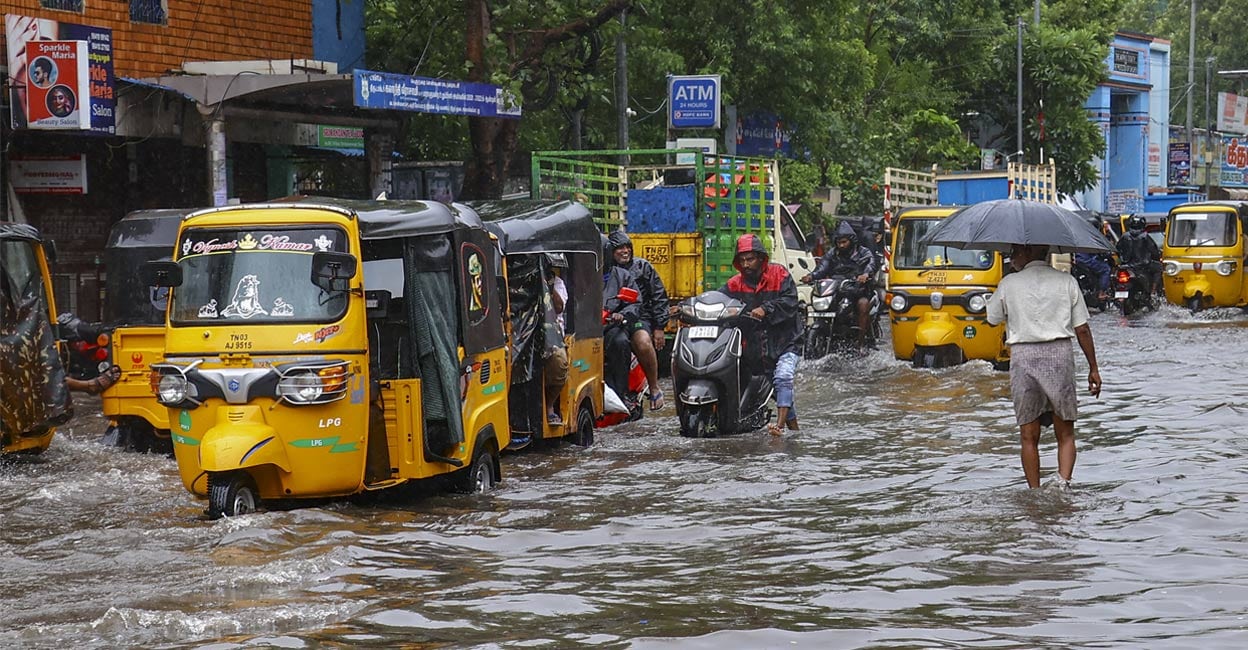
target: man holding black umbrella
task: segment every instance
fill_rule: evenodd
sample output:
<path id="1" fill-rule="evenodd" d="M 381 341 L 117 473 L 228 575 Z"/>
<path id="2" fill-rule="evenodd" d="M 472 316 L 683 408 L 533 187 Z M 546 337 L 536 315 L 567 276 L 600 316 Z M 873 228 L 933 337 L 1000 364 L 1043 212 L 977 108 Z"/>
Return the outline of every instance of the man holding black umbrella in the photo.
<path id="1" fill-rule="evenodd" d="M 1088 388 L 1093 397 L 1100 396 L 1101 381 L 1092 335 L 1088 323 L 1088 311 L 1076 280 L 1071 274 L 1059 272 L 1048 265 L 1049 245 L 1015 245 L 1011 249 L 1011 264 L 1017 272 L 1004 277 L 987 305 L 988 324 L 1007 323 L 1007 342 L 1011 351 L 1010 383 L 1016 417 L 1021 437 L 1021 463 L 1030 488 L 1040 486 L 1038 446 L 1042 423 L 1052 422 L 1058 443 L 1058 472 L 1060 484 L 1068 487 L 1076 459 L 1074 424 L 1077 417 L 1077 402 L 1071 339 L 1076 339 L 1089 365 Z"/>

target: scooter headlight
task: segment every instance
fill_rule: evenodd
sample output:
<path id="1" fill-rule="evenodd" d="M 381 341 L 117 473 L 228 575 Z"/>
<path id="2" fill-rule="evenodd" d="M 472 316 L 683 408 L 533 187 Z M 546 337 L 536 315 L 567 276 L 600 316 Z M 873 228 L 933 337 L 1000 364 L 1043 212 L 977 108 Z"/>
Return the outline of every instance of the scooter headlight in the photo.
<path id="1" fill-rule="evenodd" d="M 832 304 L 833 298 L 832 296 L 824 296 L 820 297 L 814 297 L 811 304 L 814 310 L 819 311 L 826 311 L 830 309 Z"/>
<path id="2" fill-rule="evenodd" d="M 1171 261 L 1167 261 L 1163 263 L 1163 268 L 1165 275 L 1170 276 L 1177 276 L 1180 270 L 1179 263 Z"/>
<path id="3" fill-rule="evenodd" d="M 1217 273 L 1222 276 L 1230 276 L 1235 272 L 1237 264 L 1235 260 L 1222 260 L 1217 263 L 1215 267 Z"/>
<path id="4" fill-rule="evenodd" d="M 158 381 L 155 393 L 158 401 L 165 405 L 176 405 L 185 401 L 193 392 L 193 386 L 183 374 L 162 374 Z"/>
<path id="5" fill-rule="evenodd" d="M 969 312 L 976 313 L 983 312 L 985 309 L 987 304 L 987 300 L 983 294 L 977 294 L 970 297 L 967 302 L 967 308 Z"/>
<path id="6" fill-rule="evenodd" d="M 720 317 L 724 310 L 724 305 L 721 303 L 705 303 L 699 302 L 694 304 L 694 314 L 697 319 L 702 320 L 714 320 Z"/>
<path id="7" fill-rule="evenodd" d="M 907 307 L 907 301 L 905 296 L 896 293 L 891 299 L 889 303 L 890 308 L 895 311 L 904 311 Z"/>

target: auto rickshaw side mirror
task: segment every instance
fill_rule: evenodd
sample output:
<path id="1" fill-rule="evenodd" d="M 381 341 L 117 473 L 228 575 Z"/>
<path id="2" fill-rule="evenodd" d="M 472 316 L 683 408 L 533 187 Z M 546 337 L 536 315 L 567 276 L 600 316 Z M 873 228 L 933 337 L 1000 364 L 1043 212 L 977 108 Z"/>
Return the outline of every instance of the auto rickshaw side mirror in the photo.
<path id="1" fill-rule="evenodd" d="M 140 265 L 140 278 L 145 286 L 154 287 L 179 287 L 183 282 L 182 268 L 175 262 L 169 261 L 150 261 Z"/>
<path id="2" fill-rule="evenodd" d="M 809 266 L 805 258 L 800 257 L 796 259 L 798 263 L 803 269 L 809 270 Z"/>
<path id="3" fill-rule="evenodd" d="M 45 257 L 49 265 L 55 265 L 59 253 L 54 239 L 45 238 L 41 242 L 45 255 Z"/>
<path id="4" fill-rule="evenodd" d="M 312 261 L 311 280 L 314 285 L 328 292 L 344 292 L 349 290 L 349 281 L 356 274 L 357 262 L 355 257 L 348 253 L 331 251 L 314 253 Z"/>

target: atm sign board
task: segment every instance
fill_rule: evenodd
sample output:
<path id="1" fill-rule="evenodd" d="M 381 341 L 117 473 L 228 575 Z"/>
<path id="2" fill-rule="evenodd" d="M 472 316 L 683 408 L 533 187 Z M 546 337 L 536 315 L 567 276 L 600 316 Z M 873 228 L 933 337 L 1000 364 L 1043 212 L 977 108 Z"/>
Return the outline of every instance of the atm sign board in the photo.
<path id="1" fill-rule="evenodd" d="M 668 76 L 669 100 L 669 126 L 674 129 L 689 128 L 720 128 L 722 87 L 720 75 Z"/>

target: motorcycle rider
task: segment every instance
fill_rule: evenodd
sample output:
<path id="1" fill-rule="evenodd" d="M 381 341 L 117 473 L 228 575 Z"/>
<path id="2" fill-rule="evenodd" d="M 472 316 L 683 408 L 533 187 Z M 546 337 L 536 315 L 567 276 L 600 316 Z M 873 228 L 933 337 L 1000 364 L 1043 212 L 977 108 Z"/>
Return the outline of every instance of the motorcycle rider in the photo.
<path id="1" fill-rule="evenodd" d="M 858 244 L 855 231 L 848 221 L 842 220 L 838 225 L 834 235 L 835 247 L 824 255 L 814 271 L 804 276 L 800 281 L 807 283 L 817 280 L 836 276 L 853 277 L 859 284 L 861 289 L 856 298 L 858 321 L 858 345 L 860 349 L 866 346 L 866 334 L 869 330 L 870 297 L 873 290 L 869 283 L 876 270 L 876 257 L 869 248 Z"/>
<path id="2" fill-rule="evenodd" d="M 608 240 L 613 252 L 613 259 L 616 265 L 627 270 L 632 274 L 641 294 L 640 318 L 632 324 L 630 339 L 633 351 L 646 376 L 650 388 L 649 401 L 651 410 L 661 410 L 664 406 L 664 395 L 658 380 L 658 363 L 657 352 L 665 347 L 665 332 L 669 317 L 669 302 L 665 288 L 656 270 L 648 260 L 634 256 L 634 249 L 631 240 L 624 231 L 615 231 L 609 235 Z"/>
<path id="3" fill-rule="evenodd" d="M 783 427 L 793 430 L 799 429 L 794 400 L 794 386 L 793 379 L 798 361 L 799 345 L 804 325 L 799 316 L 799 302 L 795 283 L 786 269 L 780 264 L 770 263 L 768 254 L 758 235 L 746 234 L 738 238 L 733 265 L 739 271 L 719 291 L 745 303 L 752 317 L 762 322 L 763 368 L 772 370 L 778 419 L 776 424 L 769 425 L 769 433 L 780 436 Z"/>
<path id="4" fill-rule="evenodd" d="M 639 302 L 627 303 L 619 298 L 620 289 L 629 288 L 640 291 L 631 273 L 621 266 L 616 265 L 608 238 L 604 235 L 602 239 L 603 255 L 602 259 L 603 269 L 604 326 L 603 333 L 604 363 L 604 381 L 624 403 L 631 412 L 635 406 L 628 396 L 628 377 L 631 366 L 631 354 L 630 334 L 633 325 L 641 318 L 641 306 Z"/>
<path id="5" fill-rule="evenodd" d="M 1160 267 L 1160 252 L 1155 242 L 1145 231 L 1146 222 L 1143 216 L 1133 215 L 1127 220 L 1128 230 L 1119 241 L 1117 245 L 1120 266 L 1134 268 L 1145 276 L 1150 292 L 1154 294 L 1159 291 Z"/>

